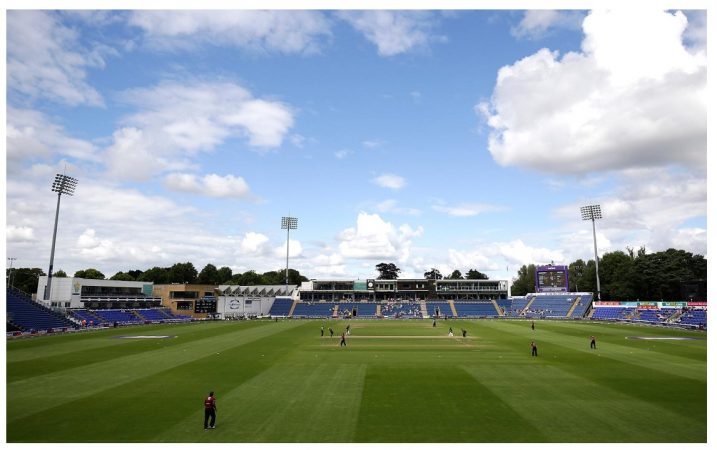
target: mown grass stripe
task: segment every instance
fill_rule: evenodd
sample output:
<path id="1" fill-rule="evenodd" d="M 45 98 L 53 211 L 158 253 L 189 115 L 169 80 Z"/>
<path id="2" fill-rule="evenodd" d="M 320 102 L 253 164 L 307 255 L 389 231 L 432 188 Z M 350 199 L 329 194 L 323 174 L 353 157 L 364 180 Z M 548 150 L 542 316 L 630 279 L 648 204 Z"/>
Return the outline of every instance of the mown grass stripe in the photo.
<path id="1" fill-rule="evenodd" d="M 9 407 L 8 417 L 19 419 L 46 409 L 123 384 L 138 380 L 156 373 L 190 362 L 211 352 L 219 352 L 264 338 L 273 334 L 299 326 L 299 322 L 283 322 L 278 324 L 270 323 L 254 328 L 237 328 L 230 333 L 193 340 L 166 348 L 134 354 L 106 361 L 81 366 L 49 374 L 18 380 L 7 384 L 7 394 Z"/>
<path id="2" fill-rule="evenodd" d="M 706 361 L 696 361 L 692 359 L 665 353 L 656 358 L 653 351 L 642 348 L 640 343 L 629 347 L 629 351 L 625 351 L 629 344 L 623 344 L 624 336 L 620 345 L 614 345 L 606 338 L 600 339 L 600 356 L 604 358 L 631 364 L 636 364 L 652 371 L 662 372 L 671 375 L 706 382 Z M 590 349 L 587 337 L 580 337 L 570 336 L 553 329 L 549 324 L 541 323 L 534 332 L 524 325 L 511 322 L 501 324 L 489 321 L 482 325 L 488 328 L 502 331 L 524 339 L 526 346 L 530 341 L 535 340 L 543 357 L 553 356 L 555 347 L 569 348 L 573 350 L 585 353 L 596 353 Z M 652 347 L 657 347 L 658 343 L 653 343 Z"/>
<path id="3" fill-rule="evenodd" d="M 678 414 L 659 405 L 609 388 L 584 377 L 569 373 L 556 366 L 536 364 L 510 365 L 466 365 L 464 369 L 495 394 L 513 407 L 521 416 L 543 432 L 553 442 L 706 442 L 706 424 L 692 417 Z M 650 438 L 646 440 L 645 433 L 635 433 L 636 420 L 650 429 Z M 670 426 L 655 426 L 662 423 Z M 675 428 L 680 430 L 679 434 L 675 433 Z"/>

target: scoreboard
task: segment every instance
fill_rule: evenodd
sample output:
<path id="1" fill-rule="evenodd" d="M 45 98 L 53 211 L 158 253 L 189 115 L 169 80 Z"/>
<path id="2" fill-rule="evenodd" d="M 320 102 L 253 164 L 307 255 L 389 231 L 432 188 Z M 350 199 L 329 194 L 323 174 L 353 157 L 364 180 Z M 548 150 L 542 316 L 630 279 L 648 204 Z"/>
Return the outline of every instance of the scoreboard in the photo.
<path id="1" fill-rule="evenodd" d="M 535 272 L 535 292 L 566 292 L 569 290 L 568 277 L 568 266 L 558 266 L 550 264 L 545 266 L 537 266 Z"/>

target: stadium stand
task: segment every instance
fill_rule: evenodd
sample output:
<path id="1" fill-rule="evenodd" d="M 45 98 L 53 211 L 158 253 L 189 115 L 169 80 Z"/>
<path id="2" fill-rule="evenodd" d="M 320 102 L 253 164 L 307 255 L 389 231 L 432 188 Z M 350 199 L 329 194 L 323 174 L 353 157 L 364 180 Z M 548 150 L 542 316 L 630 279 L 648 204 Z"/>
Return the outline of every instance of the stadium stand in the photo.
<path id="1" fill-rule="evenodd" d="M 453 304 L 458 315 L 457 317 L 497 317 L 499 314 L 492 302 L 456 302 Z"/>
<path id="2" fill-rule="evenodd" d="M 595 308 L 595 311 L 592 316 L 592 319 L 597 320 L 626 320 L 636 312 L 636 308 L 632 307 L 602 307 L 598 308 Z"/>
<path id="3" fill-rule="evenodd" d="M 291 309 L 293 303 L 293 299 L 287 298 L 276 298 L 273 303 L 269 311 L 269 315 L 274 316 L 288 316 Z"/>
<path id="4" fill-rule="evenodd" d="M 569 317 L 573 318 L 577 318 L 584 317 L 588 310 L 591 304 L 592 300 L 591 296 L 585 295 L 580 295 L 578 303 L 573 311 Z"/>
<path id="5" fill-rule="evenodd" d="M 381 312 L 384 317 L 401 318 L 422 318 L 420 303 L 410 302 L 408 303 L 390 303 L 381 305 Z"/>
<path id="6" fill-rule="evenodd" d="M 69 311 L 71 315 L 80 321 L 84 320 L 88 326 L 91 322 L 94 325 L 100 325 L 104 320 L 100 317 L 92 313 L 91 311 L 83 309 L 77 309 Z"/>
<path id="7" fill-rule="evenodd" d="M 553 318 L 566 317 L 577 296 L 574 294 L 557 294 L 553 295 L 536 295 L 534 300 L 525 312 L 525 317 L 532 318 Z"/>
<path id="8" fill-rule="evenodd" d="M 677 323 L 682 325 L 686 325 L 696 327 L 700 327 L 707 328 L 707 317 L 706 319 L 707 311 L 705 310 L 695 309 L 693 310 L 689 310 L 682 315 L 679 319 Z"/>
<path id="9" fill-rule="evenodd" d="M 511 297 L 511 304 L 509 308 L 510 309 L 506 309 L 506 314 L 513 317 L 517 317 L 521 316 L 525 307 L 529 304 L 533 297 L 529 295 L 524 297 Z"/>
<path id="10" fill-rule="evenodd" d="M 361 317 L 365 318 L 370 317 L 375 317 L 376 315 L 377 307 L 376 303 L 364 303 L 348 302 L 338 303 L 339 317 L 346 316 L 351 316 L 354 309 L 356 310 L 356 317 Z"/>
<path id="11" fill-rule="evenodd" d="M 439 310 L 441 317 L 454 317 L 449 304 L 445 302 L 426 302 L 426 306 L 429 316 L 434 316 L 437 309 Z"/>
<path id="12" fill-rule="evenodd" d="M 117 322 L 120 324 L 136 324 L 144 322 L 139 316 L 128 310 L 97 310 L 93 312 L 106 322 L 111 323 Z"/>
<path id="13" fill-rule="evenodd" d="M 6 288 L 7 296 L 7 322 L 23 331 L 40 330 L 46 330 L 58 328 L 74 328 L 76 324 L 64 316 L 45 307 L 37 302 L 33 301 L 30 297 L 18 290 Z"/>
<path id="14" fill-rule="evenodd" d="M 337 303 L 323 302 L 297 302 L 296 306 L 292 315 L 292 317 L 318 318 L 329 317 L 333 316 L 333 311 Z"/>

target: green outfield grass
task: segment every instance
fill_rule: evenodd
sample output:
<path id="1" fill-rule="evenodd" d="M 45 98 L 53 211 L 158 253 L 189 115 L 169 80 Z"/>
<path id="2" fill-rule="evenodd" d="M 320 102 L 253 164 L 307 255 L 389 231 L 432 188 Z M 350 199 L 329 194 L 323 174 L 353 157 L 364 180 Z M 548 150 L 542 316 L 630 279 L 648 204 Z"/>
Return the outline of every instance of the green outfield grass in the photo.
<path id="1" fill-rule="evenodd" d="M 339 338 L 319 337 L 321 324 L 340 331 L 347 321 L 293 320 L 142 326 L 7 342 L 7 442 L 707 442 L 707 347 L 704 333 L 625 325 L 567 322 L 537 322 L 533 332 L 529 322 L 496 320 L 440 321 L 434 329 L 429 321 L 352 321 L 347 348 L 339 348 Z M 211 390 L 217 391 L 217 429 L 203 431 L 203 397 Z M 687 336 L 698 340 L 631 340 L 626 336 Z M 171 339 L 117 339 L 129 335 L 172 335 Z M 537 341 L 539 357 L 530 357 L 530 340 Z M 597 350 L 589 349 L 589 335 L 597 335 Z M 460 338 L 460 328 L 468 329 L 468 338 Z M 451 325 L 457 336 L 446 336 Z"/>

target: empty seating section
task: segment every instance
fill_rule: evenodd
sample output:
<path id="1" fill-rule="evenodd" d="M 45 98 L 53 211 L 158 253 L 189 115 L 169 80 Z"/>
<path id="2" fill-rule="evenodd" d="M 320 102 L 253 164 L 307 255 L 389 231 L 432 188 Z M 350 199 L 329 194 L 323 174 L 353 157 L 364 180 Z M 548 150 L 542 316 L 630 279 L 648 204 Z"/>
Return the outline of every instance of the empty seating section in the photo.
<path id="1" fill-rule="evenodd" d="M 139 309 L 135 311 L 143 318 L 148 321 L 164 321 L 168 319 L 167 315 L 162 312 L 161 310 L 157 309 Z"/>
<path id="2" fill-rule="evenodd" d="M 626 320 L 635 312 L 636 308 L 629 307 L 600 307 L 595 309 L 595 311 L 592 316 L 592 319 L 599 320 Z"/>
<path id="3" fill-rule="evenodd" d="M 525 317 L 531 318 L 554 317 L 566 317 L 577 296 L 573 294 L 565 295 L 536 295 L 534 300 L 526 312 Z"/>
<path id="4" fill-rule="evenodd" d="M 381 312 L 384 317 L 401 318 L 422 318 L 420 304 L 415 302 L 409 303 L 393 303 L 381 305 Z"/>
<path id="5" fill-rule="evenodd" d="M 276 298 L 273 303 L 269 313 L 272 316 L 286 316 L 289 314 L 293 301 L 292 299 L 284 298 Z"/>
<path id="6" fill-rule="evenodd" d="M 494 317 L 499 315 L 492 302 L 455 302 L 454 306 L 459 318 L 460 317 Z"/>
<path id="7" fill-rule="evenodd" d="M 571 318 L 575 318 L 584 317 L 592 301 L 592 298 L 588 296 L 582 295 L 579 300 L 578 304 L 575 308 L 570 316 Z"/>
<path id="8" fill-rule="evenodd" d="M 436 310 L 440 310 L 440 316 L 442 317 L 446 316 L 447 317 L 452 317 L 453 315 L 449 304 L 444 302 L 439 303 L 435 302 L 426 302 L 426 306 L 429 316 L 433 316 L 436 315 Z"/>
<path id="9" fill-rule="evenodd" d="M 336 304 L 335 303 L 319 302 L 298 302 L 291 317 L 330 317 L 333 315 L 333 311 Z"/>
<path id="10" fill-rule="evenodd" d="M 72 321 L 34 301 L 24 294 L 13 289 L 7 289 L 7 319 L 13 323 L 16 327 L 26 331 L 33 330 L 45 330 L 57 328 L 70 328 L 76 326 Z"/>
<path id="11" fill-rule="evenodd" d="M 700 326 L 706 327 L 707 325 L 706 310 L 694 309 L 696 310 L 690 310 L 686 312 L 680 317 L 679 322 L 680 324 L 694 326 Z"/>
<path id="12" fill-rule="evenodd" d="M 343 302 L 338 304 L 339 317 L 347 315 L 350 316 L 352 315 L 354 308 L 356 311 L 356 317 L 376 317 L 376 310 L 377 306 L 376 303 Z"/>
<path id="13" fill-rule="evenodd" d="M 638 315 L 635 319 L 639 321 L 654 322 L 665 322 L 677 311 L 674 309 L 652 309 L 650 310 L 640 310 Z"/>
<path id="14" fill-rule="evenodd" d="M 112 323 L 116 322 L 124 324 L 141 323 L 142 319 L 136 315 L 131 312 L 122 310 L 98 310 L 93 312 L 105 321 L 105 322 Z"/>
<path id="15" fill-rule="evenodd" d="M 502 308 L 505 315 L 508 315 L 512 307 L 513 300 L 511 299 L 498 299 L 500 300 L 496 300 L 496 302 L 500 308 Z"/>
<path id="16" fill-rule="evenodd" d="M 91 323 L 94 325 L 99 325 L 102 321 L 102 319 L 95 315 L 90 311 L 82 309 L 75 310 L 71 310 L 70 313 L 80 321 L 85 320 L 88 327 Z"/>
<path id="17" fill-rule="evenodd" d="M 506 315 L 509 315 L 515 317 L 521 316 L 523 310 L 529 302 L 532 297 L 528 296 L 524 297 L 513 297 L 511 303 L 510 307 L 506 311 Z"/>

